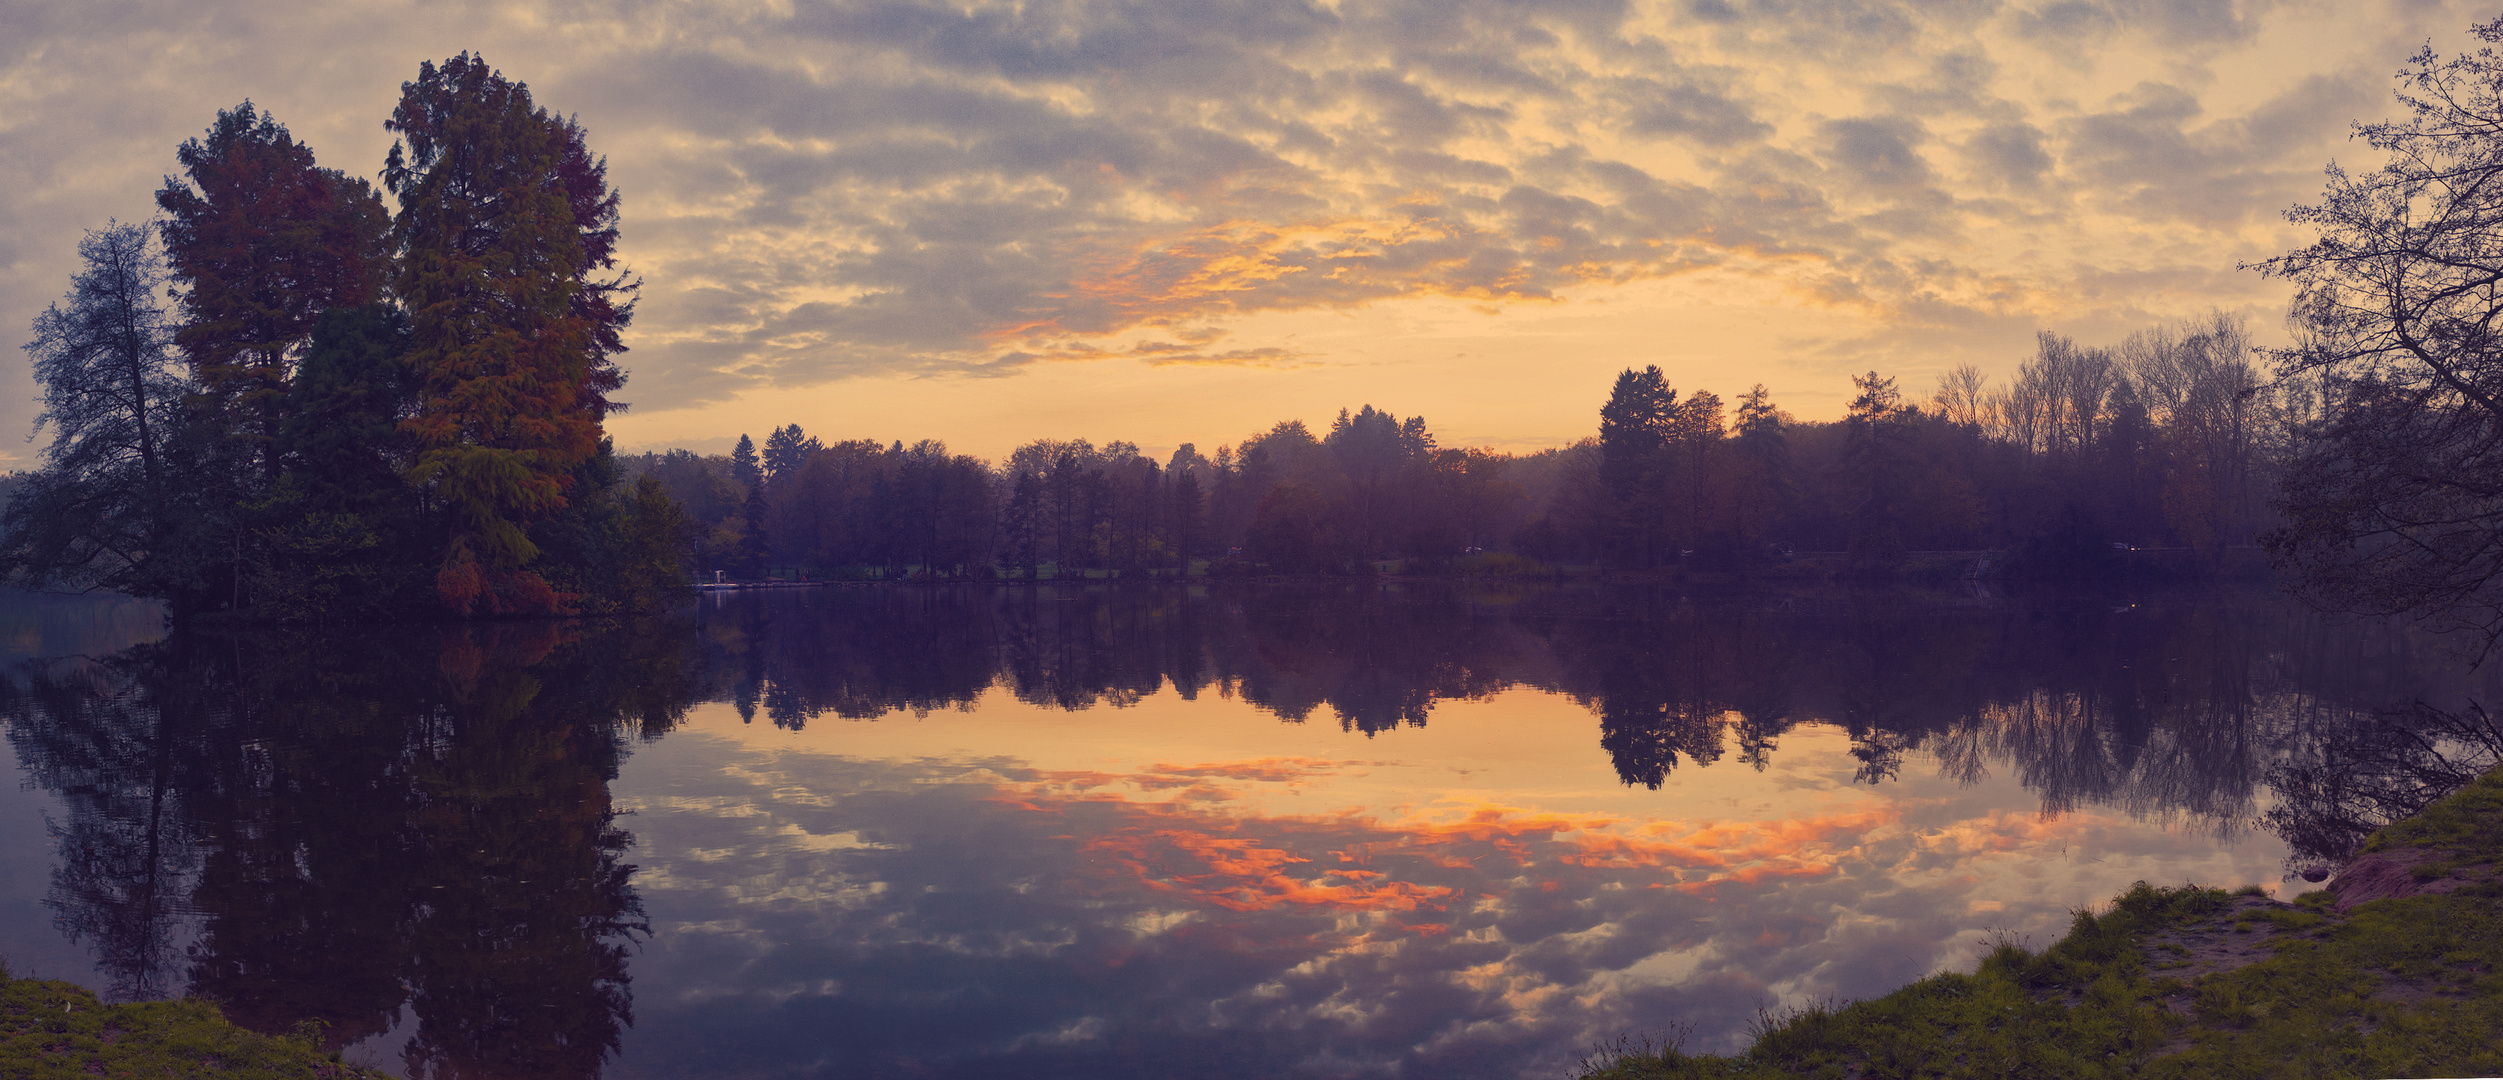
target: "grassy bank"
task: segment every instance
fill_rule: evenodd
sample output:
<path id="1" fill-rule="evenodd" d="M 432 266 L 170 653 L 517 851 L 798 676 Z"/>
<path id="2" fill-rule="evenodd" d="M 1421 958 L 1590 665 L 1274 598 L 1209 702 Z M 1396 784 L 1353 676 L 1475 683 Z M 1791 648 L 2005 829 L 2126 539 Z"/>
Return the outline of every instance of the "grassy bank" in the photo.
<path id="1" fill-rule="evenodd" d="M 1594 1054 L 1579 1074 L 1582 1080 L 1653 1080 L 1712 1077 L 2350 1077 L 2503 1075 L 2503 883 L 2495 875 L 2503 847 L 2503 768 L 2417 816 L 2377 833 L 2331 888 L 2279 904 L 2256 891 L 2136 886 L 2100 913 L 2080 912 L 2068 936 L 2039 953 L 2002 943 L 1971 974 L 1937 974 L 1881 998 L 1767 1019 L 1749 1049 L 1732 1056 L 1686 1054 L 1675 1040 L 1627 1043 Z"/>
<path id="2" fill-rule="evenodd" d="M 379 1071 L 342 1064 L 307 1039 L 262 1035 L 230 1024 L 211 1003 L 195 1000 L 107 1005 L 81 987 L 61 981 L 13 978 L 0 967 L 0 1076 L 30 1080 L 88 1080 L 95 1077 L 169 1078 L 216 1077 L 225 1080 L 362 1080 L 386 1077 Z"/>

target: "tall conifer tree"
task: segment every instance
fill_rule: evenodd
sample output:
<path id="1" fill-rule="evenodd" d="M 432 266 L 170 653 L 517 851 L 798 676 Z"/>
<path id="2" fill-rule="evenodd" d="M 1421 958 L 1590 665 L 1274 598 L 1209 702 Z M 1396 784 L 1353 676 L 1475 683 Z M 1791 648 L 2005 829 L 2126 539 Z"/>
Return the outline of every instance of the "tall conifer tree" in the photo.
<path id="1" fill-rule="evenodd" d="M 750 437 L 742 432 L 731 456 L 731 479 L 744 488 L 754 488 L 762 483 L 763 475 L 758 454 Z"/>
<path id="2" fill-rule="evenodd" d="M 385 127 L 399 134 L 382 176 L 401 204 L 393 235 L 402 255 L 393 289 L 410 310 L 415 364 L 424 377 L 424 402 L 409 425 L 422 446 L 410 478 L 431 487 L 456 518 L 436 578 L 442 601 L 457 612 L 527 613 L 564 611 L 571 603 L 528 568 L 538 552 L 527 527 L 565 507 L 576 469 L 602 450 L 602 422 L 624 377 L 610 357 L 624 349 L 619 335 L 631 314 L 633 282 L 613 271 L 619 197 L 606 188 L 605 161 L 589 154 L 580 125 L 535 106 L 527 89 L 465 53 L 442 64 L 423 63 Z"/>
<path id="3" fill-rule="evenodd" d="M 1610 515 L 1607 544 L 1636 565 L 1647 568 L 1657 563 L 1662 504 L 1659 473 L 1678 410 L 1677 394 L 1656 364 L 1639 371 L 1629 368 L 1620 373 L 1600 416 L 1601 479 L 1606 488 Z"/>

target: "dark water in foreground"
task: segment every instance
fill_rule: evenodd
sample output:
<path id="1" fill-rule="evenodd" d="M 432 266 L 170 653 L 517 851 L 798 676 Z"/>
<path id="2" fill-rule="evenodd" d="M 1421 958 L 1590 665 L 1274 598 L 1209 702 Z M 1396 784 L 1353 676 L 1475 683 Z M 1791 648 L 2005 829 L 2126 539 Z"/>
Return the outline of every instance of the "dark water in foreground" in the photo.
<path id="1" fill-rule="evenodd" d="M 1224 590 L 826 589 L 709 598 L 683 616 L 630 623 L 164 633 L 145 604 L 17 598 L 0 606 L 1 712 L 17 784 L 0 790 L 0 949 L 17 973 L 77 979 L 122 999 L 198 993 L 265 1031 L 319 1021 L 351 1059 L 426 1077 L 1137 1076 L 1563 1076 L 1578 1049 L 1617 1032 L 1686 1024 L 1705 1047 L 1733 1045 L 1760 1008 L 1875 994 L 1942 967 L 1969 965 L 1989 934 L 2056 938 L 2070 911 L 2143 879 L 2304 888 L 2283 878 L 2300 816 L 2270 781 L 2388 706 L 2486 695 L 2437 644 L 2382 625 L 2328 625 L 2266 595 L 2006 599 L 1886 596 L 1688 599 L 1660 590 L 1349 588 Z"/>

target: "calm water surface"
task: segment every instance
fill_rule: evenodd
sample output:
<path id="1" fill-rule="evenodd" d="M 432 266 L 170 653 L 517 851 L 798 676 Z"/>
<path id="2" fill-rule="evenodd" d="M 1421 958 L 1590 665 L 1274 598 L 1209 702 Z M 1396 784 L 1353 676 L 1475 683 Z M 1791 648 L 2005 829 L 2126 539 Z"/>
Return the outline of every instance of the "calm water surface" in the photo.
<path id="1" fill-rule="evenodd" d="M 1877 994 L 1940 968 L 1969 966 L 1991 935 L 2056 939 L 2070 912 L 2145 879 L 2298 889 L 2269 772 L 2389 705 L 2487 694 L 2440 645 L 2379 625 L 2327 625 L 2266 595 L 1681 597 L 1672 590 L 1349 588 L 825 589 L 710 597 L 682 616 L 631 623 L 176 633 L 136 602 L 18 598 L 0 607 L 7 753 L 20 784 L 0 787 L 0 949 L 16 973 L 75 979 L 121 999 L 199 993 L 265 1031 L 318 1022 L 351 1059 L 422 1077 L 1139 1076 L 1561 1076 L 1595 1039 L 1681 1024 L 1706 1048 L 1737 1046 L 1758 1010 Z"/>

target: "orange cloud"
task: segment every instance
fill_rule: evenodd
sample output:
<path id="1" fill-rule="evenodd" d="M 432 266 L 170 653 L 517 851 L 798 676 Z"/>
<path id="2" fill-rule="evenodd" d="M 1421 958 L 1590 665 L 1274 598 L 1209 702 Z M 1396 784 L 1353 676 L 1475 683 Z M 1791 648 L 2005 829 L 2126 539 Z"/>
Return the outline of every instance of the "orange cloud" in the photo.
<path id="1" fill-rule="evenodd" d="M 1114 327 L 1165 321 L 1225 310 L 1267 306 L 1246 294 L 1281 291 L 1271 287 L 1289 277 L 1310 274 L 1339 288 L 1366 284 L 1360 265 L 1404 244 L 1455 240 L 1454 232 L 1443 223 L 1345 217 L 1336 219 L 1275 223 L 1232 219 L 1142 241 L 1126 252 L 1079 261 L 1082 268 L 1066 291 L 1046 295 L 1052 300 L 1085 301 L 1086 310 L 1105 312 Z M 992 337 L 1015 337 L 1033 333 L 1086 332 L 1096 327 L 1070 327 L 1054 316 L 992 331 Z M 1371 281 L 1367 292 L 1378 293 L 1386 283 Z"/>
<path id="2" fill-rule="evenodd" d="M 1677 273 L 1722 261 L 1721 245 L 1691 237 L 1605 245 L 1596 250 L 1555 235 L 1515 236 L 1511 229 L 1470 222 L 1429 196 L 1400 201 L 1373 215 L 1354 214 L 1280 222 L 1233 218 L 1150 235 L 1108 252 L 1063 251 L 1062 261 L 1077 268 L 1065 288 L 1037 295 L 1043 312 L 979 330 L 980 340 L 1018 343 L 1002 362 L 1102 359 L 1125 355 L 1154 365 L 1193 364 L 1293 367 L 1309 362 L 1307 354 L 1277 345 L 1219 351 L 1205 347 L 1223 332 L 1204 328 L 1185 335 L 1190 345 L 1148 340 L 1122 350 L 1092 343 L 1133 329 L 1206 322 L 1258 311 L 1343 307 L 1387 298 L 1438 296 L 1486 303 L 1553 302 L 1558 286 L 1600 282 L 1617 283 Z"/>
<path id="3" fill-rule="evenodd" d="M 1225 779 L 1268 782 L 1290 782 L 1330 775 L 1346 766 L 1377 764 L 1369 762 L 1343 762 L 1330 759 L 1305 757 L 1265 757 L 1241 761 L 1188 765 L 1154 764 L 1149 767 L 1149 774 L 1157 776 Z"/>
<path id="4" fill-rule="evenodd" d="M 1144 792 L 1178 792 L 1177 801 L 1222 801 L 1234 797 L 1221 783 L 1294 783 L 1324 778 L 1348 768 L 1381 764 L 1306 757 L 1265 757 L 1241 761 L 1181 765 L 1158 763 L 1136 772 L 1114 773 L 1090 770 L 1055 770 L 1019 771 L 1017 782 L 993 800 L 1038 809 L 1024 800 L 1039 795 L 1089 801 L 1124 800 L 1129 797 L 1107 789 L 1129 787 Z"/>
<path id="5" fill-rule="evenodd" d="M 1361 911 L 1412 911 L 1455 895 L 1456 890 L 1443 886 L 1422 886 L 1398 881 L 1369 882 L 1383 874 L 1326 870 L 1307 880 L 1288 875 L 1286 867 L 1311 861 L 1281 849 L 1260 847 L 1253 841 L 1174 827 L 1147 832 L 1131 831 L 1096 839 L 1081 850 L 1110 855 L 1152 889 L 1181 893 L 1206 904 L 1235 911 L 1263 910 L 1287 904 Z M 1193 860 L 1203 869 L 1197 873 L 1177 873 L 1177 864 Z M 1333 878 L 1346 880 L 1347 884 L 1324 884 Z"/>
<path id="6" fill-rule="evenodd" d="M 1440 911 L 1488 875 L 1551 891 L 1565 887 L 1563 871 L 1647 871 L 1660 876 L 1645 885 L 1703 895 L 1724 886 L 1755 887 L 1778 881 L 1832 876 L 1874 837 L 1909 841 L 1915 853 L 1990 854 L 2026 849 L 2086 824 L 2000 811 L 1907 835 L 1902 804 L 1839 809 L 1779 820 L 1658 820 L 1635 822 L 1607 814 L 1565 813 L 1486 803 L 1390 821 L 1359 815 L 1265 815 L 1226 808 L 1233 795 L 1221 785 L 1298 783 L 1323 778 L 1360 763 L 1311 758 L 1266 757 L 1233 762 L 1158 764 L 1134 773 L 1038 772 L 1002 784 L 993 800 L 1029 812 L 1062 814 L 1082 805 L 1113 808 L 1131 822 L 1099 836 L 1081 849 L 1151 889 L 1238 913 L 1290 906 L 1364 912 Z M 1472 872 L 1476 878 L 1435 883 L 1453 872 Z"/>

